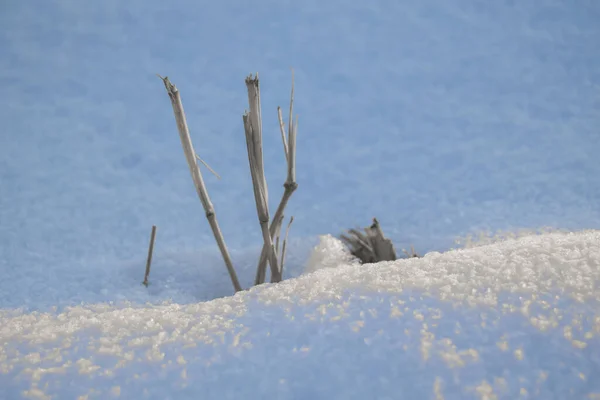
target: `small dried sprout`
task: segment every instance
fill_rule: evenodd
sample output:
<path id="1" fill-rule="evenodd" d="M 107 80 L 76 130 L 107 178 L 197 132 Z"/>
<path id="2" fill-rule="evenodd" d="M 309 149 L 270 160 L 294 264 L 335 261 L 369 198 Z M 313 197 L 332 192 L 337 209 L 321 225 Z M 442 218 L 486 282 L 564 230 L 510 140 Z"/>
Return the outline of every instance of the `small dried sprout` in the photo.
<path id="1" fill-rule="evenodd" d="M 410 252 L 405 249 L 402 249 L 402 252 L 409 258 L 419 258 L 421 257 L 415 250 L 413 245 L 411 245 L 410 248 Z"/>

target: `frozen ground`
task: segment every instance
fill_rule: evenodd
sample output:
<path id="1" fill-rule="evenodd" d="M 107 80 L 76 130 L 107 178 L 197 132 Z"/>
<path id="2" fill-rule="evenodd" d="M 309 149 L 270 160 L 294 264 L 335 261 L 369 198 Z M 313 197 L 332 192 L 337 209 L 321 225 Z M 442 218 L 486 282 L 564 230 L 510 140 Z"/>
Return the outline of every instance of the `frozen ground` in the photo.
<path id="1" fill-rule="evenodd" d="M 0 313 L 0 398 L 65 398 L 236 399 L 240 398 L 331 399 L 596 399 L 600 397 L 600 231 L 591 231 L 567 234 L 557 233 L 528 237 L 444 253 L 431 253 L 422 258 L 361 266 L 351 264 L 334 238 L 323 237 L 306 268 L 315 271 L 277 285 L 265 285 L 232 297 L 194 304 L 167 303 L 153 306 L 101 304 L 69 307 L 59 311 L 25 313 L 6 309 Z"/>

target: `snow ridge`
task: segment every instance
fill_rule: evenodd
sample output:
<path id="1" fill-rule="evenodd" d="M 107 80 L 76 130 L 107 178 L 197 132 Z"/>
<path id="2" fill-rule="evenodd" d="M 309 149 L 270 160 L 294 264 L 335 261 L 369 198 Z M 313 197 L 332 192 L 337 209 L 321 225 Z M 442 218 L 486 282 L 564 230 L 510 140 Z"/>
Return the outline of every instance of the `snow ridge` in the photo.
<path id="1" fill-rule="evenodd" d="M 142 393 L 144 398 L 189 398 L 202 393 L 204 398 L 233 398 L 241 395 L 280 398 L 363 398 L 367 397 L 420 398 L 541 398 L 583 398 L 600 393 L 600 340 L 600 230 L 574 233 L 556 233 L 512 239 L 490 245 L 442 253 L 430 253 L 422 258 L 366 265 L 351 263 L 332 236 L 323 236 L 306 269 L 315 271 L 276 285 L 263 285 L 230 297 L 195 304 L 125 305 L 101 304 L 71 307 L 60 313 L 0 310 L 0 398 L 59 396 L 75 398 L 134 397 Z M 328 268 L 318 268 L 314 261 L 321 257 Z M 334 254 L 341 256 L 336 265 Z"/>

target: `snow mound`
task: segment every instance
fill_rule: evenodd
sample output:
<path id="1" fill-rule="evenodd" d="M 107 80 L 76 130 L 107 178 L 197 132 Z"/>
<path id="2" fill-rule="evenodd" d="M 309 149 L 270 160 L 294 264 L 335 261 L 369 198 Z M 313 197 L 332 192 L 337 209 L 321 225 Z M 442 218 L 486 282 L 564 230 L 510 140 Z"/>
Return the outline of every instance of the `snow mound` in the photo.
<path id="1" fill-rule="evenodd" d="M 116 306 L 108 304 L 72 307 L 60 312 L 25 312 L 5 309 L 0 312 L 0 398 L 207 398 L 275 398 L 356 399 L 373 398 L 498 399 L 537 398 L 583 399 L 600 396 L 600 234 L 599 230 L 567 234 L 557 233 L 526 237 L 464 250 L 428 254 L 424 258 L 365 265 L 343 265 L 349 260 L 332 237 L 324 237 L 314 253 L 312 272 L 276 285 L 266 284 L 230 297 L 196 304 L 177 304 Z"/>
<path id="2" fill-rule="evenodd" d="M 319 238 L 319 243 L 313 250 L 305 266 L 305 272 L 310 273 L 321 269 L 336 268 L 342 265 L 358 265 L 359 261 L 351 254 L 348 248 L 344 245 L 342 241 L 329 234 L 327 235 L 321 235 Z"/>

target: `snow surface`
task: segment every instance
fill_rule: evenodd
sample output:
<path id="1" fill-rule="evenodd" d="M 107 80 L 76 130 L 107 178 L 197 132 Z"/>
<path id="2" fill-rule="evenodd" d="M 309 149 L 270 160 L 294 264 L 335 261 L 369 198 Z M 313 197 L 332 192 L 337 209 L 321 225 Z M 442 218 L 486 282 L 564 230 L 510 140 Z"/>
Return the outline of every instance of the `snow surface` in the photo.
<path id="1" fill-rule="evenodd" d="M 231 297 L 187 305 L 171 303 L 150 306 L 101 304 L 69 307 L 61 311 L 23 313 L 15 310 L 0 311 L 0 398 L 74 398 L 227 399 L 252 398 L 305 399 L 594 399 L 600 398 L 600 230 L 574 233 L 554 233 L 507 240 L 493 244 L 442 253 L 432 252 L 421 258 L 366 265 L 346 264 L 349 256 L 331 236 L 323 236 L 306 268 L 315 271 L 276 285 L 264 285 Z M 320 269 L 315 263 L 325 253 L 327 262 Z"/>
<path id="2" fill-rule="evenodd" d="M 374 0 L 363 2 L 306 0 L 216 1 L 105 0 L 101 1 L 33 0 L 0 3 L 0 83 L 2 87 L 0 152 L 0 400 L 18 398 L 231 398 L 495 398 L 581 399 L 598 390 L 598 232 L 550 233 L 517 239 L 507 237 L 521 229 L 537 230 L 544 226 L 573 231 L 600 229 L 600 51 L 600 2 L 593 0 L 455 0 Z M 207 173 L 206 182 L 242 285 L 251 286 L 261 241 L 248 168 L 241 116 L 248 103 L 243 78 L 256 70 L 261 75 L 266 173 L 272 208 L 283 190 L 285 172 L 275 108 L 287 105 L 291 66 L 296 76 L 296 110 L 300 116 L 297 162 L 298 187 L 286 214 L 294 216 L 285 275 L 294 279 L 275 287 L 265 286 L 231 297 L 232 289 L 190 179 L 167 95 L 155 74 L 168 75 L 180 89 L 196 151 L 224 178 L 219 182 Z M 367 225 L 375 215 L 399 250 L 414 244 L 417 252 L 446 251 L 456 245 L 469 249 L 394 263 L 359 267 L 332 236 L 347 228 Z M 151 225 L 159 226 L 149 288 L 140 286 Z"/>
<path id="3" fill-rule="evenodd" d="M 0 266 L 0 292 L 46 290 L 47 281 L 57 290 L 43 296 L 66 302 L 72 293 L 58 289 L 65 275 L 111 273 L 126 260 L 144 258 L 151 225 L 158 225 L 156 257 L 214 249 L 214 241 L 193 187 L 179 141 L 169 99 L 156 73 L 167 75 L 180 89 L 196 151 L 224 178 L 220 182 L 208 173 L 205 178 L 228 246 L 241 253 L 262 240 L 256 216 L 241 115 L 248 106 L 244 78 L 253 71 L 261 74 L 266 172 L 272 209 L 283 191 L 285 164 L 277 123 L 276 106 L 287 107 L 292 66 L 296 76 L 296 110 L 299 115 L 297 178 L 299 187 L 290 202 L 287 215 L 296 217 L 290 237 L 307 239 L 370 223 L 374 216 L 399 248 L 414 244 L 418 252 L 450 249 L 455 237 L 491 231 L 549 226 L 571 230 L 600 229 L 600 162 L 600 112 L 600 3 L 595 0 L 456 0 L 373 0 L 350 3 L 346 0 L 262 0 L 249 7 L 246 1 L 149 0 L 107 1 L 32 0 L 0 2 L 0 80 L 4 94 L 0 115 Z M 34 289 L 28 289 L 33 277 L 40 277 Z"/>

